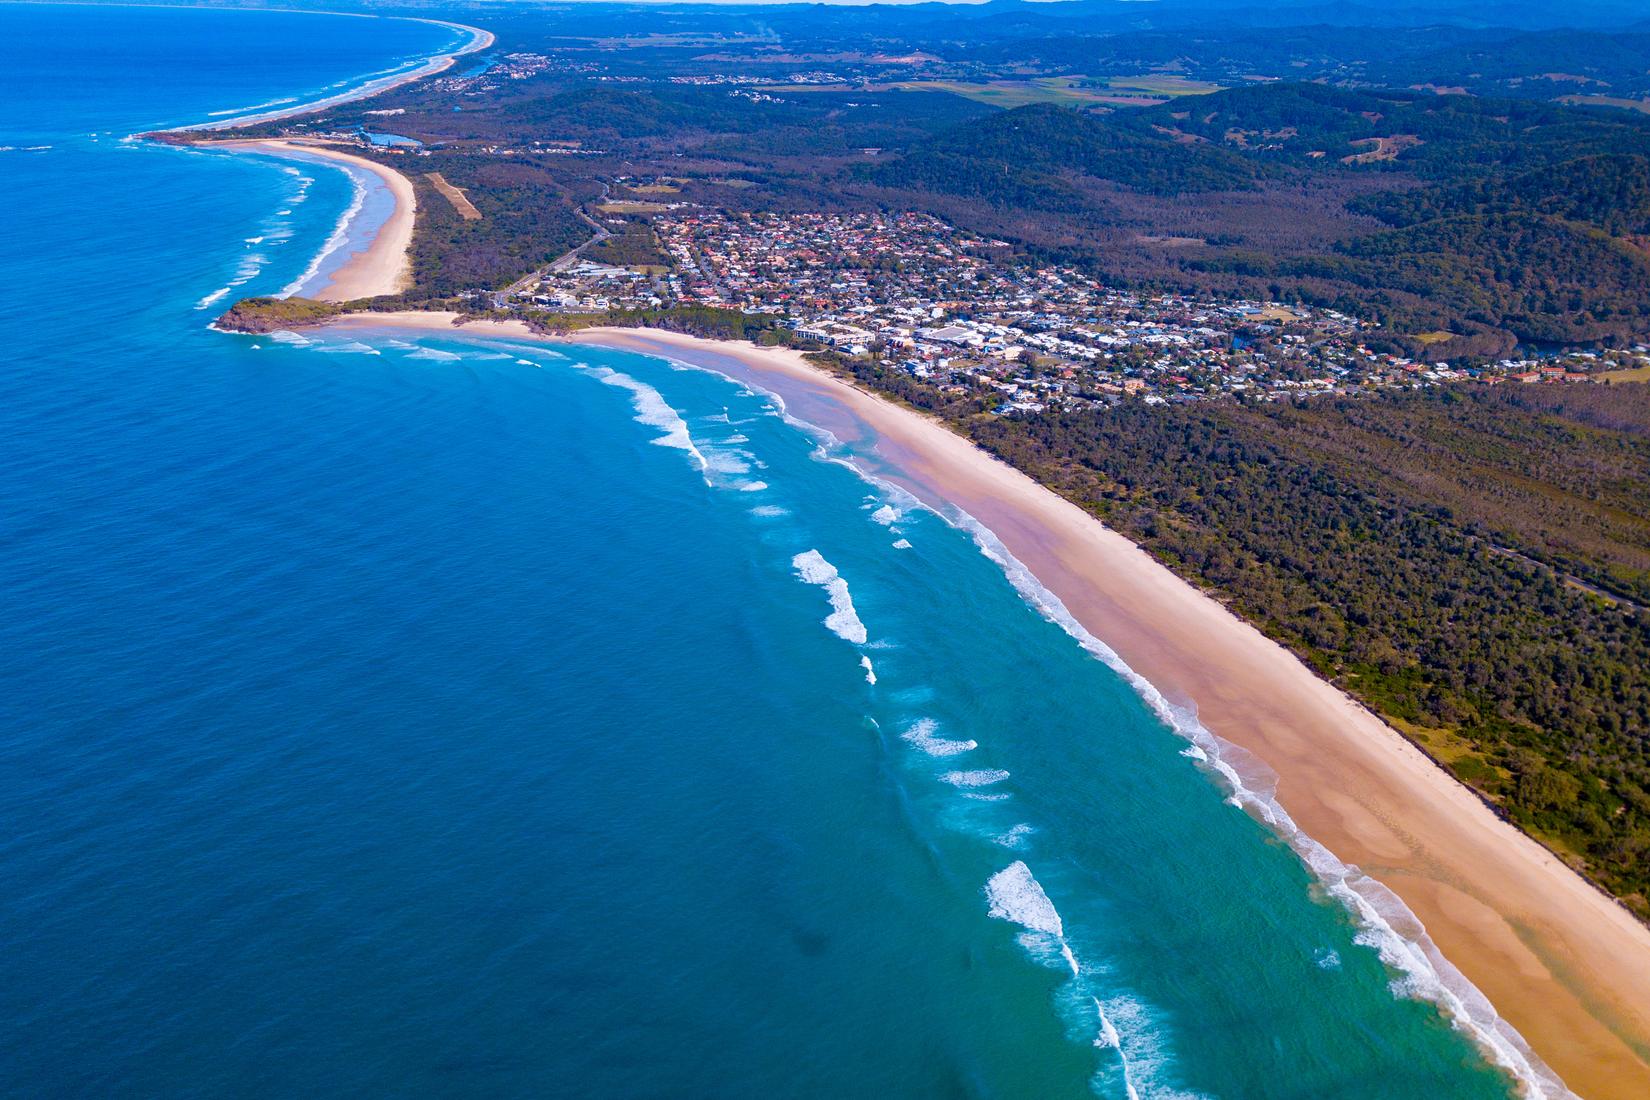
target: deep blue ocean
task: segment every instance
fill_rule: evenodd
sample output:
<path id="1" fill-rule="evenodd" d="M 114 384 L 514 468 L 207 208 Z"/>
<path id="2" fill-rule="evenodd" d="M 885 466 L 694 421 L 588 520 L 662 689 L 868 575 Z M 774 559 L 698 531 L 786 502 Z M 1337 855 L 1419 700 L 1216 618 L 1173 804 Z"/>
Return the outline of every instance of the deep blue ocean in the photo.
<path id="1" fill-rule="evenodd" d="M 305 272 L 354 199 L 341 171 L 121 141 L 132 132 L 334 91 L 449 45 L 452 31 L 423 23 L 277 13 L 0 4 L 0 562 L 0 1092 L 8 1096 L 1127 1097 L 1494 1097 L 1512 1085 L 1424 993 L 1426 977 L 1394 967 L 1403 952 L 1354 915 L 1125 680 L 1026 599 L 971 532 L 859 476 L 847 451 L 783 416 L 777 401 L 718 376 L 618 352 L 365 332 L 254 338 L 212 332 L 203 299 L 280 291 Z"/>

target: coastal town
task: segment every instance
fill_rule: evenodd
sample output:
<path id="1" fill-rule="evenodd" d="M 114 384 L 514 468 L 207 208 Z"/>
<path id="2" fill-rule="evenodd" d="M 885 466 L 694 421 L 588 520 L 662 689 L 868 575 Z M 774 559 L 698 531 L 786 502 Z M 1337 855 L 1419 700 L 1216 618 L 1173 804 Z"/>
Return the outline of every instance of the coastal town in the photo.
<path id="1" fill-rule="evenodd" d="M 628 222 L 628 232 L 653 237 L 654 262 L 621 264 L 574 256 L 509 295 L 493 295 L 495 308 L 601 315 L 695 305 L 775 317 L 801 341 L 851 357 L 869 358 L 951 393 L 993 393 L 998 413 L 1021 414 L 1139 400 L 1151 405 L 1214 399 L 1266 400 L 1473 381 L 1531 383 L 1595 381 L 1608 370 L 1650 365 L 1650 351 L 1641 346 L 1621 352 L 1574 351 L 1560 358 L 1505 359 L 1474 368 L 1419 360 L 1373 348 L 1374 326 L 1337 311 L 1274 301 L 1212 299 L 1111 289 L 1074 268 L 1026 263 L 1004 243 L 960 232 L 934 216 L 916 213 L 728 213 L 662 203 L 646 222 Z"/>

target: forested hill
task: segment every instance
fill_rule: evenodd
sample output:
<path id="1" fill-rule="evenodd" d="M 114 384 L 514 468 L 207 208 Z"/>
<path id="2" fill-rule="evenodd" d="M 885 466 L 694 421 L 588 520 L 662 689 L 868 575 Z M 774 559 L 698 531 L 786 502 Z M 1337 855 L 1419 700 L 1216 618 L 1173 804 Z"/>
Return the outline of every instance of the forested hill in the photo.
<path id="1" fill-rule="evenodd" d="M 1221 149 L 1196 147 L 1111 118 L 1040 103 L 973 120 L 916 147 L 898 160 L 875 171 L 872 178 L 882 185 L 977 197 L 997 205 L 1045 209 L 1069 209 L 1083 205 L 1082 191 L 1072 185 L 1072 177 L 1087 177 L 1112 182 L 1137 191 L 1161 195 L 1252 188 L 1260 170 L 1238 154 Z"/>
<path id="2" fill-rule="evenodd" d="M 1362 196 L 1351 204 L 1354 209 L 1400 227 L 1457 215 L 1538 214 L 1592 225 L 1614 236 L 1650 236 L 1650 157 L 1640 153 L 1615 153 L 1584 157 L 1513 176 L 1478 179 L 1454 185 Z"/>
<path id="3" fill-rule="evenodd" d="M 1412 329 L 1434 313 L 1449 317 L 1464 332 L 1479 324 L 1491 325 L 1526 341 L 1561 343 L 1630 340 L 1650 330 L 1650 258 L 1640 248 L 1599 231 L 1542 215 L 1496 214 L 1447 217 L 1354 240 L 1341 248 L 1351 265 L 1347 270 L 1360 280 L 1405 291 L 1425 301 L 1427 312 L 1389 311 L 1392 320 L 1410 316 Z"/>
<path id="4" fill-rule="evenodd" d="M 984 231 L 1046 246 L 1109 273 L 1120 268 L 1173 285 L 1212 285 L 1269 294 L 1292 293 L 1380 322 L 1406 351 L 1437 357 L 1504 354 L 1518 341 L 1581 343 L 1642 339 L 1650 334 L 1650 266 L 1640 238 L 1650 232 L 1650 119 L 1523 101 L 1493 100 L 1402 90 L 1355 90 L 1312 84 L 1277 83 L 1182 97 L 1159 107 L 1103 112 L 1044 104 L 1006 110 L 956 125 L 859 174 L 875 185 L 910 194 L 953 197 L 940 213 L 969 222 L 983 206 L 1002 213 L 977 219 Z M 1233 228 L 1262 225 L 1245 212 L 1274 204 L 1282 210 L 1340 188 L 1339 212 L 1309 209 L 1295 244 L 1288 224 L 1238 234 Z M 1174 252 L 1129 253 L 1117 246 L 1167 237 L 1181 242 Z M 1117 226 L 1139 226 L 1140 237 L 1119 243 Z M 1055 215 L 1042 221 L 1022 215 L 1029 211 Z"/>
<path id="5" fill-rule="evenodd" d="M 1528 101 L 1490 99 L 1407 90 L 1354 90 L 1307 83 L 1275 83 L 1233 89 L 1153 107 L 1124 119 L 1123 124 L 1144 124 L 1192 140 L 1244 151 L 1248 156 L 1306 166 L 1331 167 L 1349 163 L 1361 168 L 1405 168 L 1425 176 L 1446 179 L 1469 173 L 1517 171 L 1604 153 L 1650 153 L 1650 119 L 1625 112 L 1607 114 Z"/>
<path id="6" fill-rule="evenodd" d="M 1376 28 L 1368 25 L 1234 26 L 1211 20 L 1182 27 L 1100 34 L 1087 27 L 1075 33 L 1029 33 L 957 47 L 958 55 L 985 64 L 1052 67 L 1093 76 L 1173 71 L 1192 79 L 1231 84 L 1239 80 L 1283 79 L 1328 84 L 1450 90 L 1479 97 L 1556 100 L 1567 95 L 1607 92 L 1613 98 L 1642 98 L 1650 89 L 1645 57 L 1650 54 L 1650 36 L 1643 27 L 1623 32 L 1567 29 L 1530 33 L 1507 26 L 1400 26 Z"/>

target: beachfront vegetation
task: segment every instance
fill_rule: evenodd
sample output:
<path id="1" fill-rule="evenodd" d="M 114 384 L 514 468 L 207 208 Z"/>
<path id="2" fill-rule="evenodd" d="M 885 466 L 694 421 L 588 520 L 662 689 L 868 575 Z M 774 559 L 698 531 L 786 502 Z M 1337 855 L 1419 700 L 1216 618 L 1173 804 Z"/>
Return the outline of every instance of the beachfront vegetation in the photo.
<path id="1" fill-rule="evenodd" d="M 414 178 L 419 214 L 412 252 L 413 287 L 405 297 L 409 300 L 448 296 L 470 288 L 498 288 L 508 285 L 525 271 L 548 262 L 587 238 L 589 229 L 576 215 L 576 196 L 570 196 L 562 183 L 533 166 L 490 158 L 438 153 L 424 159 L 429 166 Z M 437 171 L 447 183 L 464 191 L 483 216 L 478 219 L 467 218 L 440 194 L 427 175 Z M 378 158 L 400 170 L 406 166 L 383 153 Z"/>
<path id="2" fill-rule="evenodd" d="M 1376 398 L 1246 407 L 1234 404 L 1161 409 L 1127 405 L 1108 412 L 1019 420 L 973 416 L 961 422 L 977 441 L 1097 514 L 1191 580 L 1216 592 L 1249 620 L 1392 722 L 1521 824 L 1566 853 L 1643 916 L 1650 916 L 1650 613 L 1650 428 L 1650 386 L 1533 392 L 1527 387 L 1387 395 Z"/>
<path id="3" fill-rule="evenodd" d="M 708 339 L 747 340 L 768 346 L 787 345 L 797 342 L 793 331 L 778 325 L 775 316 L 767 314 L 748 314 L 735 310 L 688 305 L 657 309 L 567 313 L 550 311 L 513 312 L 500 315 L 525 320 L 534 328 L 547 333 L 564 334 L 594 327 L 647 328 L 676 332 Z"/>
<path id="4" fill-rule="evenodd" d="M 259 334 L 319 323 L 337 316 L 345 309 L 344 305 L 298 297 L 281 298 L 258 297 L 240 300 L 216 321 L 218 326 L 233 331 Z"/>

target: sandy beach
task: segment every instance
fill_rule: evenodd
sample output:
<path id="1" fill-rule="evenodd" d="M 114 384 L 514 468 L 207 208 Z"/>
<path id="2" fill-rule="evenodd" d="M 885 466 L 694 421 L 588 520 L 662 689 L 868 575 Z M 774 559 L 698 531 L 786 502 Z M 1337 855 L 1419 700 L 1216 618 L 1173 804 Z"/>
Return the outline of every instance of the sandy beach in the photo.
<path id="1" fill-rule="evenodd" d="M 365 247 L 351 254 L 333 273 L 329 283 L 312 296 L 325 301 L 342 301 L 399 293 L 411 284 L 409 251 L 415 224 L 416 202 L 412 184 L 403 174 L 370 160 L 321 142 L 292 137 L 288 139 L 231 140 L 199 143 L 213 148 L 258 152 L 279 156 L 300 152 L 303 156 L 323 158 L 369 172 L 383 181 L 394 198 L 395 208 Z M 311 114 L 339 104 L 370 97 L 446 70 L 461 57 L 490 48 L 496 40 L 492 32 L 466 25 L 428 18 L 414 20 L 467 33 L 470 39 L 455 50 L 430 57 L 417 67 L 317 101 L 205 123 L 175 127 L 172 132 L 232 130 L 289 117 Z M 357 18 L 378 18 L 362 14 Z"/>
<path id="2" fill-rule="evenodd" d="M 398 293 L 411 284 L 410 251 L 416 216 L 416 201 L 413 186 L 405 175 L 381 164 L 330 145 L 296 139 L 263 139 L 210 142 L 208 148 L 333 161 L 370 173 L 382 181 L 394 198 L 394 209 L 364 247 L 350 254 L 332 273 L 327 284 L 311 296 L 320 300 L 337 302 Z"/>
<path id="3" fill-rule="evenodd" d="M 1204 728 L 1256 758 L 1277 778 L 1276 799 L 1304 833 L 1396 894 L 1425 928 L 1407 927 L 1402 913 L 1392 921 L 1448 979 L 1453 966 L 1495 1006 L 1476 1005 L 1477 1027 L 1494 1028 L 1497 1012 L 1569 1088 L 1584 1097 L 1626 1100 L 1650 1095 L 1650 931 L 1546 850 L 1511 826 L 1381 720 L 1308 670 L 1298 659 L 1086 513 L 927 417 L 849 385 L 791 352 L 649 331 L 590 330 L 573 339 L 693 362 L 780 394 L 793 414 L 860 446 L 873 442 L 875 470 L 937 508 L 953 504 L 984 524 L 1094 634 L 1177 705 L 1194 706 Z M 451 315 L 414 313 L 354 318 L 339 324 L 453 331 Z M 524 324 L 467 325 L 468 332 L 530 337 Z"/>

